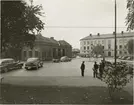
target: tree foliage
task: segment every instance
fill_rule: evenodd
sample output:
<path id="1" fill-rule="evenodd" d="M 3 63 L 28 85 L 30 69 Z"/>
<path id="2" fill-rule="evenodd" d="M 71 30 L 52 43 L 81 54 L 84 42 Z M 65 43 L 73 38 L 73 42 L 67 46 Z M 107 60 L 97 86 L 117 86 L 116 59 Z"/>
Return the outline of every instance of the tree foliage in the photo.
<path id="1" fill-rule="evenodd" d="M 127 0 L 127 5 L 128 13 L 126 19 L 128 21 L 126 21 L 128 28 L 126 29 L 131 30 L 133 30 L 134 28 L 134 0 Z"/>
<path id="2" fill-rule="evenodd" d="M 25 45 L 29 46 L 33 46 L 34 45 L 35 37 L 35 32 L 37 32 L 41 31 L 44 27 L 44 23 L 40 20 L 39 16 L 42 16 L 43 12 L 42 11 L 42 6 L 36 5 L 37 6 L 29 5 L 26 2 L 19 0 L 16 1 L 1 1 L 1 35 L 1 42 L 2 52 L 6 51 L 6 50 L 15 48 L 20 49 Z"/>
<path id="3" fill-rule="evenodd" d="M 40 31 L 41 30 L 44 28 L 44 24 L 39 18 L 37 15 L 41 15 L 42 13 L 40 12 L 42 8 L 43 7 L 36 5 L 38 6 L 30 6 L 24 2 L 20 1 L 1 1 L 1 21 L 2 31 L 1 29 L 2 35 L 2 48 L 15 47 L 20 48 L 18 47 L 23 47 L 24 44 L 28 44 L 29 42 L 33 42 L 35 38 L 35 35 L 31 34 L 30 33 L 30 32 L 34 33 L 34 30 Z"/>
<path id="4" fill-rule="evenodd" d="M 119 89 L 120 91 L 125 85 L 126 87 L 126 84 L 130 82 L 130 81 L 133 77 L 133 67 L 132 67 L 128 65 L 124 62 L 119 62 L 116 67 L 116 68 L 115 70 L 115 65 L 111 63 L 106 63 L 106 67 L 105 67 L 103 72 L 102 81 L 104 81 L 107 85 L 111 99 L 113 96 L 113 94 L 116 90 L 116 93 Z"/>
<path id="5" fill-rule="evenodd" d="M 92 47 L 92 53 L 96 55 L 96 56 L 104 54 L 103 53 L 103 46 L 98 44 L 98 45 Z"/>
<path id="6" fill-rule="evenodd" d="M 132 39 L 128 41 L 127 46 L 127 47 L 129 54 L 134 54 L 134 39 Z"/>

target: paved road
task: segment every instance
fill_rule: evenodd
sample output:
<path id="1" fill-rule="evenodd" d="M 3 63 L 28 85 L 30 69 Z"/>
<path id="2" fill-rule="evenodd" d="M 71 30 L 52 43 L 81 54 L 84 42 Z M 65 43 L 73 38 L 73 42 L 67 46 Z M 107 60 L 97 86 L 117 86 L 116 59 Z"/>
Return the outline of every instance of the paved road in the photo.
<path id="1" fill-rule="evenodd" d="M 106 86 L 105 83 L 104 83 L 98 79 L 94 79 L 92 70 L 93 64 L 95 62 L 90 61 L 86 58 L 78 58 L 74 59 L 70 62 L 64 62 L 58 63 L 46 62 L 44 63 L 44 67 L 39 69 L 40 70 L 28 71 L 24 69 L 16 70 L 6 73 L 5 73 L 0 76 L 4 77 L 3 81 L 1 82 L 6 83 L 8 83 L 22 85 L 50 85 L 67 86 Z M 85 78 L 81 77 L 80 72 L 80 66 L 82 61 L 85 61 L 86 68 L 85 71 Z M 129 85 L 128 83 L 126 90 L 130 93 L 132 94 L 132 83 L 133 85 L 132 81 Z M 97 60 L 95 59 L 98 63 L 102 60 L 100 59 Z"/>
<path id="2" fill-rule="evenodd" d="M 80 76 L 80 66 L 82 61 L 85 61 L 85 65 L 86 67 L 85 72 L 85 76 L 92 76 L 93 73 L 92 72 L 93 62 L 89 62 L 89 59 L 85 58 L 79 58 L 81 59 L 78 58 L 74 59 L 70 62 L 65 62 L 57 63 L 47 62 L 49 63 L 45 62 L 44 65 L 44 67 L 39 69 L 39 70 L 28 71 L 24 69 L 19 70 L 15 70 L 7 73 L 2 74 L 2 76 Z"/>

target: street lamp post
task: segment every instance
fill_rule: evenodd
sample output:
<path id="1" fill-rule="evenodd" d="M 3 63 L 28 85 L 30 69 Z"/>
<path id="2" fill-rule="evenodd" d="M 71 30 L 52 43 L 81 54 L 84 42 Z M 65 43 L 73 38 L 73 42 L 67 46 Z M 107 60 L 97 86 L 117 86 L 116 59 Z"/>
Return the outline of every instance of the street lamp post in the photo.
<path id="1" fill-rule="evenodd" d="M 115 69 L 116 67 L 116 56 L 117 52 L 116 39 L 116 27 L 117 29 L 116 25 L 117 21 L 116 23 L 116 11 L 117 13 L 116 6 L 117 8 L 116 4 L 117 6 L 116 1 L 116 0 L 115 1 L 115 54 L 114 52 L 115 60 Z"/>

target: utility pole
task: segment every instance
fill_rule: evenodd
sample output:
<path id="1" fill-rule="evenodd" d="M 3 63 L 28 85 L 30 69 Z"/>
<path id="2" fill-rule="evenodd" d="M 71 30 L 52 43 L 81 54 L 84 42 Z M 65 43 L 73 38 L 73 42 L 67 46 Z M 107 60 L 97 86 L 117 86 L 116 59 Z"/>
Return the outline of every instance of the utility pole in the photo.
<path id="1" fill-rule="evenodd" d="M 117 19 L 116 16 L 117 12 L 116 14 L 117 10 L 117 7 L 116 0 L 115 1 L 115 70 L 116 68 L 116 57 L 117 51 L 117 47 L 116 42 L 117 44 L 116 39 L 116 27 L 117 29 L 116 24 L 117 23 L 116 20 Z"/>

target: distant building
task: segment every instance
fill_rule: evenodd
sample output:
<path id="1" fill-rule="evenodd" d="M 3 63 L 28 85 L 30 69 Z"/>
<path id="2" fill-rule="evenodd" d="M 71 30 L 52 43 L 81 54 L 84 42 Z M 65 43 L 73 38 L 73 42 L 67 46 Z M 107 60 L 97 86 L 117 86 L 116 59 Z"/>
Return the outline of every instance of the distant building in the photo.
<path id="1" fill-rule="evenodd" d="M 80 50 L 76 48 L 75 48 L 73 49 L 72 50 L 72 56 L 75 57 L 80 53 Z"/>
<path id="2" fill-rule="evenodd" d="M 97 35 L 93 35 L 91 34 L 88 36 L 81 39 L 80 40 L 80 52 L 81 54 L 90 55 L 92 50 L 92 47 L 98 44 L 102 45 L 104 50 L 103 51 L 104 55 L 107 56 L 114 56 L 114 46 L 115 38 L 114 40 L 115 34 L 116 33 L 110 34 L 102 34 L 98 33 Z M 134 32 L 131 32 L 125 33 L 122 31 L 121 33 L 117 33 L 117 56 L 125 55 L 129 55 L 127 48 L 127 44 L 130 39 L 134 38 Z"/>
<path id="3" fill-rule="evenodd" d="M 65 56 L 72 57 L 72 46 L 70 44 L 63 40 L 58 41 L 54 39 L 54 37 L 49 38 L 45 37 L 42 36 L 42 35 L 38 35 L 36 36 L 35 45 L 33 49 L 32 49 L 28 47 L 24 47 L 21 53 L 21 56 L 22 60 L 25 60 L 30 57 L 38 57 L 42 59 L 43 60 L 52 60 L 53 58 L 57 59 L 55 58 L 61 58 L 59 57 Z"/>

